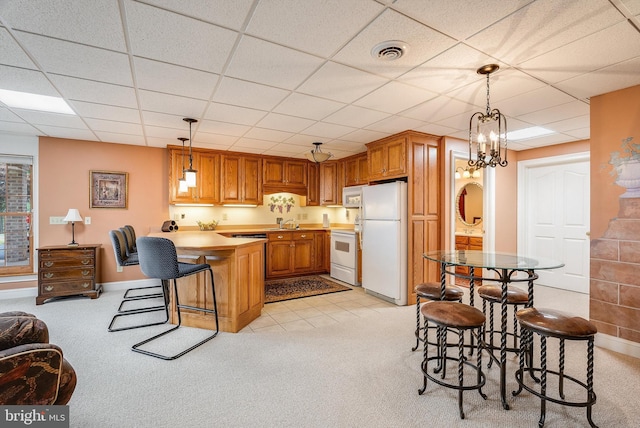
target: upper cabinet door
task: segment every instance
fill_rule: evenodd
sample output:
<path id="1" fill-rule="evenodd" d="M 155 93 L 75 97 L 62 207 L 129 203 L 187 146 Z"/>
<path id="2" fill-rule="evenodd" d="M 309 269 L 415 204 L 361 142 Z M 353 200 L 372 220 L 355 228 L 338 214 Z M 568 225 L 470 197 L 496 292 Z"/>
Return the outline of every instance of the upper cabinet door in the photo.
<path id="1" fill-rule="evenodd" d="M 221 182 L 221 203 L 230 204 L 249 204 L 262 205 L 262 159 L 253 156 L 231 155 L 222 155 L 220 172 Z"/>
<path id="2" fill-rule="evenodd" d="M 181 148 L 170 148 L 168 152 L 169 154 L 169 204 L 181 203 L 208 204 L 215 204 L 219 203 L 219 196 L 220 192 L 218 179 L 219 173 L 219 154 L 208 152 L 192 151 L 192 167 L 197 170 L 196 177 L 196 187 L 190 188 L 185 192 L 179 192 L 179 184 L 178 180 L 183 177 L 183 168 L 189 167 L 189 158 L 188 151 L 185 151 L 184 156 Z"/>

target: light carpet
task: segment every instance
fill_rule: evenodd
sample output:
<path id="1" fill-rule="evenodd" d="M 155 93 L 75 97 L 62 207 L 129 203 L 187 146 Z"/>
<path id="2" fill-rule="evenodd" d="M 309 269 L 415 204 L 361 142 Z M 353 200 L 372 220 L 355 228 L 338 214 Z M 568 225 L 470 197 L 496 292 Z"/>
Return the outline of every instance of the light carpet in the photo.
<path id="1" fill-rule="evenodd" d="M 539 400 L 528 393 L 509 399 L 512 409 L 506 412 L 500 405 L 497 367 L 487 370 L 486 402 L 474 391 L 464 393 L 466 420 L 458 419 L 457 392 L 430 383 L 424 396 L 417 395 L 422 383 L 420 368 L 422 353 L 409 351 L 414 344 L 415 306 L 379 308 L 375 314 L 345 323 L 310 330 L 273 333 L 221 333 L 217 338 L 175 361 L 167 362 L 132 352 L 130 345 L 168 327 L 162 326 L 112 333 L 107 332 L 107 326 L 122 297 L 122 291 L 107 291 L 98 299 L 74 298 L 35 306 L 35 297 L 0 301 L 0 311 L 19 310 L 34 313 L 49 325 L 51 342 L 60 346 L 78 374 L 78 384 L 70 403 L 71 427 L 87 428 L 128 427 L 438 427 L 536 427 L 539 413 Z M 595 353 L 595 390 L 598 396 L 592 419 L 601 427 L 636 427 L 640 418 L 637 398 L 640 394 L 640 365 L 637 359 L 598 348 Z M 546 427 L 582 427 L 586 425 L 585 409 L 563 407 L 548 403 Z M 170 337 L 175 344 L 184 345 L 202 331 L 184 327 Z M 567 367 L 580 366 L 585 352 L 580 348 L 580 358 L 573 358 L 573 347 L 567 346 Z M 518 363 L 510 356 L 508 368 L 508 393 L 515 388 L 514 372 Z"/>

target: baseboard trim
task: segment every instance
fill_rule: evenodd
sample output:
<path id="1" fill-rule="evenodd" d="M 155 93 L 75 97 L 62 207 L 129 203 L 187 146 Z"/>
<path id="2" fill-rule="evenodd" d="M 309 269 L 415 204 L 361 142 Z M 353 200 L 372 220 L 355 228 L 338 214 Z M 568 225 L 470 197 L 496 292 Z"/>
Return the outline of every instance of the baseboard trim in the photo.
<path id="1" fill-rule="evenodd" d="M 105 283 L 101 284 L 104 292 L 125 290 L 131 288 L 153 286 L 158 284 L 158 279 L 140 279 L 142 280 L 122 281 Z M 37 287 L 27 287 L 25 288 L 20 288 L 4 290 L 0 290 L 0 300 L 32 297 L 36 297 L 38 293 Z"/>
<path id="2" fill-rule="evenodd" d="M 640 343 L 638 343 L 612 336 L 601 333 L 598 333 L 595 338 L 595 344 L 600 347 L 637 358 L 640 358 Z"/>

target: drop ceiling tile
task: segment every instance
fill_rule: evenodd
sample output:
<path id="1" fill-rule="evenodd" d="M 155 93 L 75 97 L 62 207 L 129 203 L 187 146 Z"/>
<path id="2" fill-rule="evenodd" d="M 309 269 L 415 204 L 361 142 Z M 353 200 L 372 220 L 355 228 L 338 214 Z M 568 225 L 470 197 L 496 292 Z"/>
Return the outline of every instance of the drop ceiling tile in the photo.
<path id="1" fill-rule="evenodd" d="M 367 126 L 367 129 L 382 132 L 391 133 L 391 134 L 404 131 L 410 129 L 415 129 L 418 127 L 424 126 L 425 122 L 414 119 L 398 116 L 391 116 L 388 118 L 383 120 Z"/>
<path id="2" fill-rule="evenodd" d="M 560 89 L 573 94 L 577 97 L 585 99 L 606 93 L 640 84 L 640 57 L 640 56 L 630 60 L 617 64 L 561 82 L 555 85 Z"/>
<path id="3" fill-rule="evenodd" d="M 2 46 L 2 54 L 0 57 L 0 64 L 24 68 L 37 69 L 37 67 L 24 51 L 10 35 L 6 28 L 0 27 L 0 46 Z"/>
<path id="4" fill-rule="evenodd" d="M 187 126 L 186 132 L 184 129 L 177 129 L 173 128 L 149 125 L 144 124 L 144 131 L 148 142 L 150 138 L 152 139 L 164 139 L 166 144 L 176 145 L 180 145 L 182 143 L 176 139 L 182 137 L 188 138 L 189 134 Z"/>
<path id="5" fill-rule="evenodd" d="M 146 145 L 150 147 L 166 148 L 169 145 L 174 145 L 176 144 L 175 139 L 171 138 L 154 137 L 150 136 L 147 133 L 146 141 Z"/>
<path id="6" fill-rule="evenodd" d="M 206 101 L 172 95 L 143 90 L 139 90 L 139 95 L 141 107 L 144 110 L 175 115 L 182 115 L 182 117 L 190 117 L 197 118 L 201 117 L 206 106 Z"/>
<path id="7" fill-rule="evenodd" d="M 402 112 L 398 115 L 423 121 L 436 122 L 452 116 L 458 115 L 462 112 L 469 112 L 470 117 L 477 108 L 477 107 L 467 103 L 451 98 L 445 96 L 441 96 L 425 102 Z"/>
<path id="8" fill-rule="evenodd" d="M 294 133 L 255 127 L 249 130 L 243 137 L 250 139 L 261 140 L 273 142 L 281 142 L 291 137 Z"/>
<path id="9" fill-rule="evenodd" d="M 239 138 L 236 142 L 233 147 L 237 147 L 250 148 L 255 149 L 254 153 L 261 153 L 265 150 L 268 150 L 276 145 L 276 143 L 272 141 L 262 140 L 250 138 L 242 137 L 244 138 Z"/>
<path id="10" fill-rule="evenodd" d="M 547 124 L 543 127 L 558 132 L 566 132 L 578 129 L 582 129 L 590 127 L 590 115 L 583 115 L 585 116 L 574 117 L 574 118 L 562 120 Z"/>
<path id="11" fill-rule="evenodd" d="M 392 114 L 395 114 L 421 103 L 434 98 L 438 95 L 432 92 L 393 81 L 353 103 L 359 106 Z"/>
<path id="12" fill-rule="evenodd" d="M 565 93 L 550 86 L 546 86 L 536 90 L 515 96 L 511 98 L 501 101 L 497 104 L 492 104 L 491 108 L 498 108 L 504 114 L 510 116 L 518 116 L 570 102 L 576 99 Z"/>
<path id="13" fill-rule="evenodd" d="M 275 113 L 269 113 L 261 120 L 256 125 L 262 128 L 266 128 L 275 130 L 299 132 L 315 123 L 313 120 Z"/>
<path id="14" fill-rule="evenodd" d="M 81 140 L 94 141 L 98 141 L 98 139 L 93 132 L 88 130 L 60 127 L 45 125 L 38 125 L 38 129 L 42 131 L 45 136 L 50 136 L 58 138 L 63 138 Z"/>
<path id="15" fill-rule="evenodd" d="M 320 56 L 327 57 L 338 50 L 384 8 L 375 2 L 356 0 L 329 0 L 306 2 L 295 0 L 277 0 L 266 2 L 259 2 L 246 29 L 247 34 L 251 34 L 278 43 Z"/>
<path id="16" fill-rule="evenodd" d="M 269 111 L 273 108 L 289 94 L 289 91 L 258 84 L 230 78 L 224 76 L 212 100 L 220 103 Z"/>
<path id="17" fill-rule="evenodd" d="M 333 57 L 335 61 L 391 78 L 397 77 L 451 47 L 455 44 L 455 40 L 433 30 L 393 10 L 387 9 Z M 392 61 L 383 60 L 373 57 L 371 51 L 379 43 L 392 40 L 396 40 L 406 43 L 408 48 L 404 55 L 399 59 Z"/>
<path id="18" fill-rule="evenodd" d="M 194 137 L 194 144 L 198 147 L 210 147 L 215 144 L 218 147 L 224 147 L 223 150 L 225 150 L 232 145 L 238 140 L 238 136 L 227 135 L 223 135 L 214 133 L 198 132 L 198 137 L 196 140 Z"/>
<path id="19" fill-rule="evenodd" d="M 252 126 L 258 123 L 267 113 L 266 111 L 218 103 L 210 103 L 205 114 L 204 118 L 208 119 Z"/>
<path id="20" fill-rule="evenodd" d="M 140 123 L 140 112 L 136 109 L 118 107 L 72 100 L 70 103 L 72 107 L 77 113 L 83 117 L 88 118 L 108 119 L 120 122 L 136 123 Z"/>
<path id="21" fill-rule="evenodd" d="M 147 146 L 145 139 L 142 135 L 133 135 L 100 131 L 95 131 L 95 133 L 101 141 L 111 143 L 124 144 L 142 146 Z"/>
<path id="22" fill-rule="evenodd" d="M 514 0 L 510 1 L 498 0 L 484 0 L 480 2 L 471 2 L 463 0 L 436 2 L 430 2 L 429 7 L 425 7 L 424 0 L 398 0 L 393 3 L 394 8 L 443 33 L 455 38 L 462 40 L 485 28 L 534 0 Z"/>
<path id="23" fill-rule="evenodd" d="M 41 135 L 42 133 L 36 128 L 26 123 L 0 121 L 0 132 L 9 134 L 30 135 Z"/>
<path id="24" fill-rule="evenodd" d="M 178 114 L 170 114 L 146 111 L 142 111 L 142 116 L 144 121 L 144 125 L 161 127 L 164 128 L 170 128 L 180 130 L 184 133 L 183 137 L 188 138 L 189 125 L 182 119 L 186 116 Z"/>
<path id="25" fill-rule="evenodd" d="M 245 36 L 241 40 L 233 55 L 225 74 L 232 77 L 286 89 L 294 89 L 322 64 L 323 59 L 251 37 Z"/>
<path id="26" fill-rule="evenodd" d="M 335 112 L 344 106 L 345 104 L 320 98 L 297 93 L 292 93 L 281 103 L 274 109 L 275 112 L 305 118 L 310 119 L 319 120 Z"/>
<path id="27" fill-rule="evenodd" d="M 440 125 L 431 123 L 426 124 L 426 125 L 415 128 L 416 131 L 422 132 L 437 136 L 441 136 L 450 135 L 456 131 L 455 129 Z"/>
<path id="28" fill-rule="evenodd" d="M 31 124 L 40 126 L 41 125 L 56 126 L 66 128 L 87 129 L 85 123 L 76 115 L 53 113 L 41 111 L 21 109 L 14 109 L 14 112 L 19 115 L 22 119 Z"/>
<path id="29" fill-rule="evenodd" d="M 76 0 L 60 0 L 43 2 L 24 0 L 12 0 L 3 3 L 1 14 L 11 27 L 27 32 L 36 33 L 52 37 L 123 52 L 127 50 L 126 49 L 118 3 L 114 1 L 92 0 L 83 0 L 81 7 Z"/>
<path id="30" fill-rule="evenodd" d="M 11 122 L 19 122 L 24 123 L 24 120 L 22 119 L 7 108 L 5 107 L 0 106 L 0 121 Z"/>
<path id="31" fill-rule="evenodd" d="M 25 92 L 36 94 L 59 97 L 60 93 L 56 90 L 46 78 L 44 74 L 39 71 L 0 65 L 0 88 L 9 90 Z"/>
<path id="32" fill-rule="evenodd" d="M 125 54 L 79 44 L 44 37 L 32 34 L 18 32 L 17 36 L 20 41 L 35 58 L 38 63 L 50 73 L 54 73 L 127 86 L 133 86 L 128 56 Z"/>
<path id="33" fill-rule="evenodd" d="M 352 105 L 349 105 L 323 119 L 324 122 L 332 123 L 360 128 L 382 120 L 390 116 L 388 113 L 385 113 Z"/>
<path id="34" fill-rule="evenodd" d="M 50 74 L 49 76 L 53 83 L 57 86 L 64 97 L 69 100 L 90 102 L 100 104 L 131 108 L 137 108 L 138 105 L 134 88 L 130 87 L 99 82 L 89 80 L 54 74 Z"/>
<path id="35" fill-rule="evenodd" d="M 137 56 L 143 57 L 216 73 L 221 72 L 237 38 L 236 32 L 201 21 L 135 2 L 127 2 L 126 6 L 132 53 Z"/>
<path id="36" fill-rule="evenodd" d="M 590 127 L 586 127 L 586 128 L 577 129 L 568 131 L 565 131 L 565 134 L 569 135 L 575 138 L 582 139 L 589 139 L 590 137 Z"/>
<path id="37" fill-rule="evenodd" d="M 527 69 L 530 74 L 546 82 L 555 83 L 575 77 L 582 74 L 600 69 L 610 64 L 625 61 L 640 56 L 640 38 L 637 31 L 627 22 L 625 21 L 618 24 L 588 36 L 530 60 L 522 63 L 522 67 Z"/>
<path id="38" fill-rule="evenodd" d="M 327 62 L 305 82 L 296 91 L 303 93 L 346 103 L 350 103 L 380 87 L 389 81 L 388 79 L 350 67 L 332 62 Z"/>
<path id="39" fill-rule="evenodd" d="M 250 147 L 239 145 L 237 143 L 235 144 L 228 149 L 232 151 L 237 151 L 246 153 L 259 155 L 261 154 L 265 154 L 265 152 L 269 150 L 268 149 L 263 147 Z"/>
<path id="40" fill-rule="evenodd" d="M 150 60 L 142 58 L 134 58 L 135 67 L 136 81 L 138 88 L 175 95 L 206 100 L 210 98 L 217 83 L 219 75 L 212 73 L 206 72 Z"/>
<path id="41" fill-rule="evenodd" d="M 519 140 L 515 143 L 525 145 L 531 147 L 542 147 L 557 144 L 565 143 L 574 140 L 569 136 L 564 134 L 558 133 L 531 139 L 523 140 Z M 511 142 L 508 143 L 511 144 Z"/>
<path id="42" fill-rule="evenodd" d="M 145 0 L 145 3 L 151 4 L 181 14 L 236 30 L 240 30 L 252 5 L 253 0 L 235 0 L 231 2 L 227 0 L 191 0 L 187 1 L 179 0 Z"/>
<path id="43" fill-rule="evenodd" d="M 625 19 L 607 0 L 597 0 L 569 2 L 562 0 L 540 0 L 532 3 L 468 39 L 467 44 L 483 52 L 491 52 L 491 55 L 513 65 L 517 65 L 530 59 L 596 32 Z"/>
<path id="44" fill-rule="evenodd" d="M 245 134 L 250 128 L 249 126 L 208 120 L 204 120 L 200 122 L 196 136 L 198 138 L 201 132 L 214 134 L 218 134 L 232 136 L 241 136 Z M 194 136 L 194 140 L 196 139 Z"/>
<path id="45" fill-rule="evenodd" d="M 549 108 L 518 116 L 519 119 L 528 122 L 540 125 L 557 121 L 590 114 L 590 107 L 588 103 L 583 101 L 571 101 L 571 102 L 559 105 Z"/>
<path id="46" fill-rule="evenodd" d="M 112 133 L 115 128 L 118 132 L 113 134 L 126 134 L 134 136 L 143 136 L 142 126 L 140 124 L 128 123 L 117 122 L 108 120 L 96 119 L 85 119 L 88 126 L 94 131 L 98 134 L 97 130 L 98 131 Z"/>
<path id="47" fill-rule="evenodd" d="M 304 134 L 319 137 L 323 139 L 329 139 L 340 138 L 347 134 L 354 132 L 355 128 L 346 126 L 338 125 L 323 122 L 319 122 L 305 129 Z"/>
<path id="48" fill-rule="evenodd" d="M 474 83 L 478 80 L 477 69 L 484 65 L 498 62 L 497 60 L 485 54 L 463 44 L 458 44 L 453 47 L 403 75 L 398 78 L 398 81 L 443 94 L 467 85 Z"/>
<path id="49" fill-rule="evenodd" d="M 348 141 L 341 139 L 331 141 L 331 146 L 346 152 L 358 153 L 366 151 L 366 146 L 360 142 Z"/>

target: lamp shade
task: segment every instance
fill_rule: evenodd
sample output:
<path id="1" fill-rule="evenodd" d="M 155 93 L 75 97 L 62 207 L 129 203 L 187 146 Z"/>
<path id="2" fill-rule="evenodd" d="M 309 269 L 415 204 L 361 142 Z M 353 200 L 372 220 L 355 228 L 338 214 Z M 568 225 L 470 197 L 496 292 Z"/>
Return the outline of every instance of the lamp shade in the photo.
<path id="1" fill-rule="evenodd" d="M 78 209 L 69 209 L 67 214 L 63 221 L 80 222 L 83 220 L 79 213 Z"/>
<path id="2" fill-rule="evenodd" d="M 326 161 L 331 158 L 333 154 L 329 152 L 322 152 L 319 146 L 323 143 L 318 142 L 314 142 L 314 147 L 311 151 L 306 153 L 307 159 L 313 162 L 317 163 L 321 163 Z"/>
<path id="3" fill-rule="evenodd" d="M 196 187 L 197 183 L 196 176 L 197 171 L 190 168 L 191 169 L 188 169 L 184 170 L 185 179 L 188 187 Z"/>
<path id="4" fill-rule="evenodd" d="M 179 193 L 183 193 L 187 192 L 189 188 L 187 183 L 186 178 L 181 178 L 177 181 L 179 182 L 179 186 L 178 191 Z"/>

